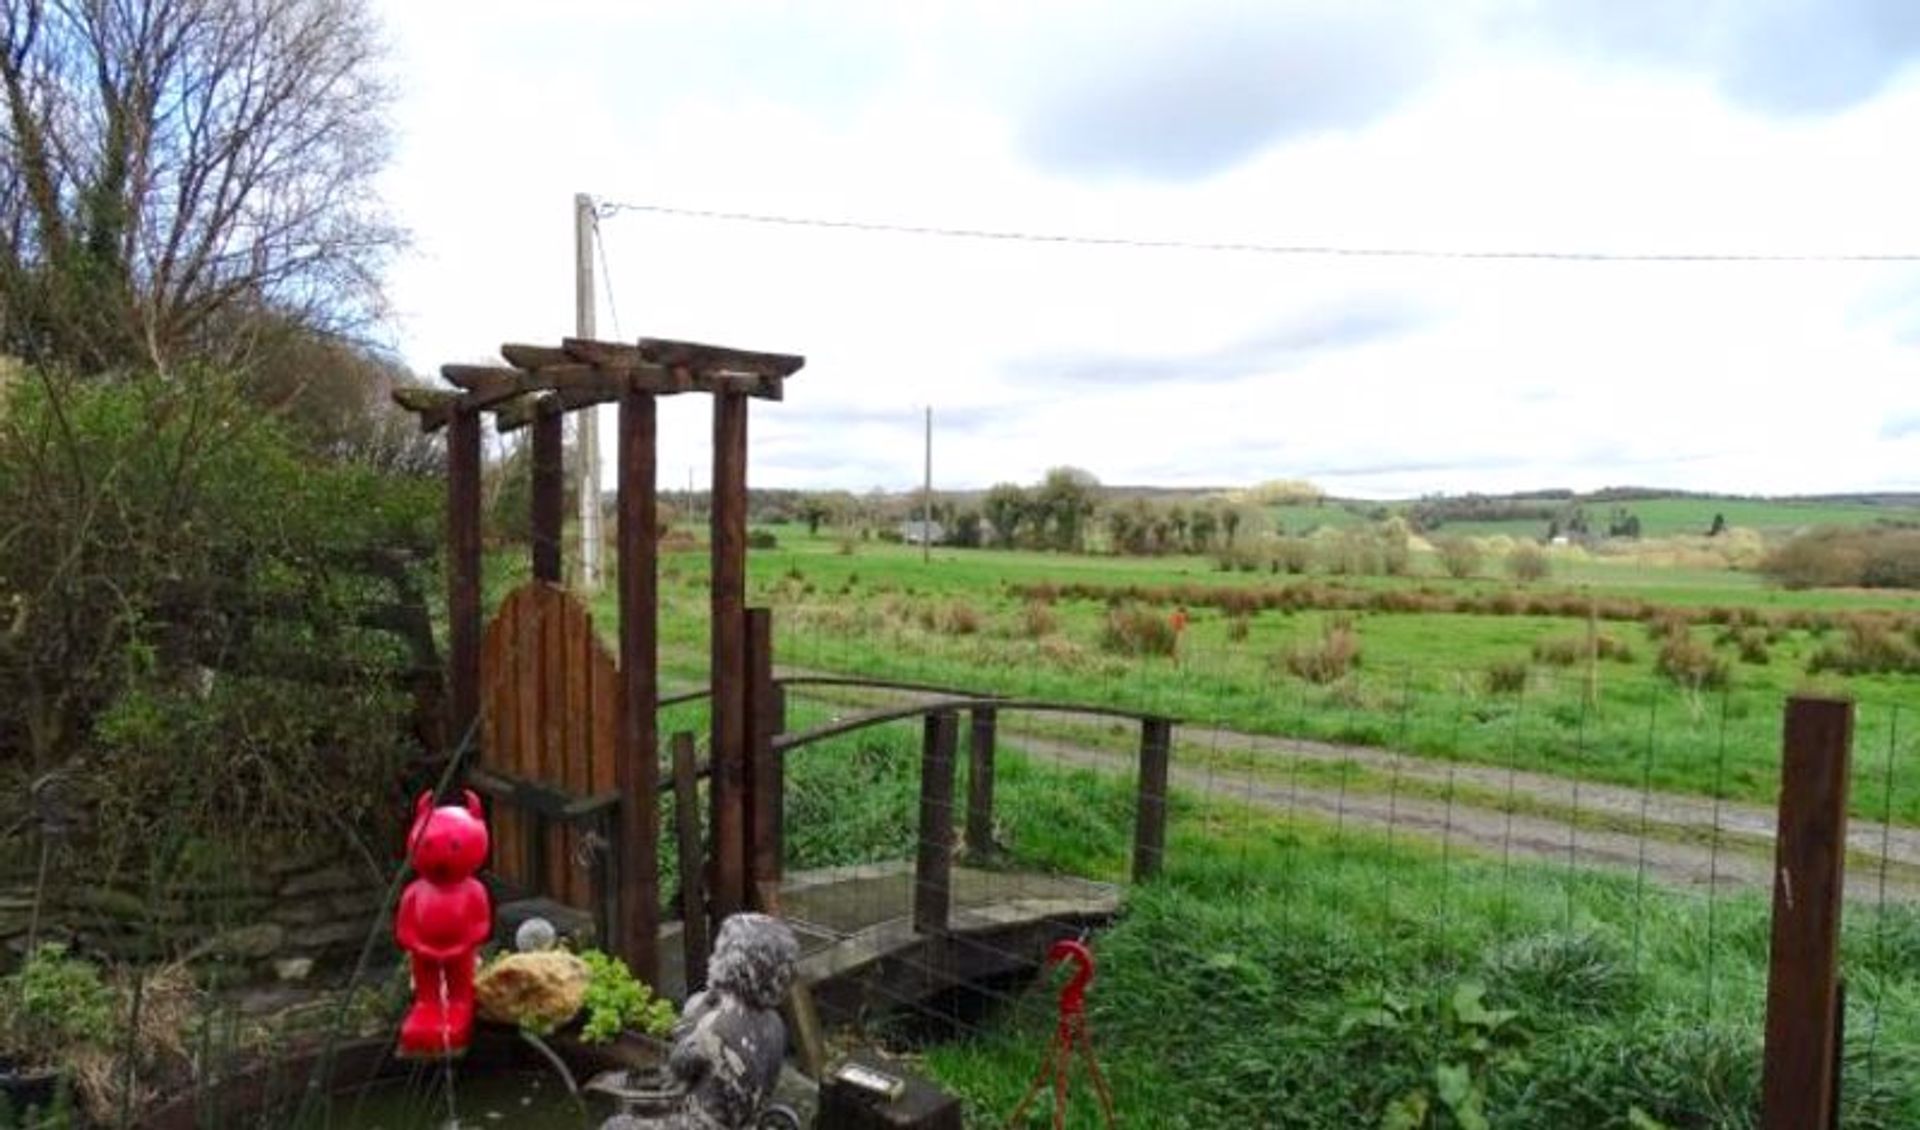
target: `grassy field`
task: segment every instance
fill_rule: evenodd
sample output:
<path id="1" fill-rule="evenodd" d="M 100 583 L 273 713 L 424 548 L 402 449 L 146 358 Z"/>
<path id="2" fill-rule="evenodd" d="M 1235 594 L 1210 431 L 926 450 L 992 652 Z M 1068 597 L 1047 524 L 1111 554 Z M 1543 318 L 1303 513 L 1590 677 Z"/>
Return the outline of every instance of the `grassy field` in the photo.
<path id="1" fill-rule="evenodd" d="M 1101 934 L 1091 1022 L 1127 1125 L 1372 1127 L 1426 1104 L 1439 1127 L 1446 1095 L 1482 1106 L 1491 1127 L 1749 1127 L 1755 1125 L 1767 938 L 1765 901 L 1757 894 L 1698 895 L 1602 873 L 1452 852 L 1431 842 L 1180 791 L 1174 797 L 1166 874 L 1129 894 L 1121 920 Z M 1841 633 L 1791 628 L 1765 639 L 1767 663 L 1743 662 L 1715 624 L 1689 629 L 1698 644 L 1728 660 L 1729 686 L 1690 692 L 1654 674 L 1655 635 L 1637 621 L 1601 624 L 1631 655 L 1599 663 L 1597 693 L 1588 697 L 1588 671 L 1533 660 L 1539 641 L 1582 636 L 1584 620 L 1548 614 L 1350 613 L 1363 655 L 1357 670 L 1323 685 L 1293 676 L 1281 657 L 1320 638 L 1335 612 L 1261 610 L 1241 626 L 1217 608 L 1197 605 L 1178 659 L 1111 654 L 1099 645 L 1108 610 L 1100 600 L 1056 599 L 1039 615 L 1011 587 L 1025 584 L 1271 586 L 1287 577 L 1217 573 L 1201 559 L 1127 560 L 1050 554 L 939 550 L 924 564 L 916 548 L 815 538 L 782 528 L 779 547 L 751 555 L 750 599 L 774 606 L 781 664 L 1158 710 L 1248 731 L 1328 737 L 1496 766 L 1528 767 L 1624 784 L 1770 801 L 1776 784 L 1781 698 L 1807 683 L 1806 661 Z M 909 857 L 916 839 L 917 729 L 909 723 L 816 745 L 789 764 L 789 866 L 800 868 Z M 1920 1126 L 1920 913 L 1895 904 L 1848 914 L 1849 1041 L 1846 1126 Z M 1000 838 L 1018 867 L 1118 878 L 1125 872 L 1133 816 L 1130 780 L 1018 753 L 1018 735 L 1003 748 L 999 778 Z M 926 1024 L 899 1017 L 866 1034 L 908 1052 L 969 1103 L 970 1125 L 999 1126 L 1025 1089 L 1052 1032 L 1052 986 L 1041 982 L 929 1041 Z M 1590 560 L 1533 590 L 1627 597 L 1683 608 L 1737 607 L 1783 613 L 1913 612 L 1908 594 L 1773 591 L 1748 574 L 1626 567 Z M 1912 751 L 1920 689 L 1898 676 L 1825 681 L 1860 696 L 1855 813 L 1920 824 L 1920 770 Z M 699 682 L 706 661 L 706 555 L 670 554 L 662 565 L 663 675 L 671 685 Z M 1503 584 L 1417 579 L 1341 579 L 1353 588 L 1481 592 Z M 1488 669 L 1520 661 L 1526 674 L 1517 694 L 1490 690 Z M 838 708 L 796 699 L 792 724 L 805 728 Z M 1341 789 L 1385 788 L 1385 781 L 1339 766 Z M 661 728 L 702 728 L 699 707 L 671 711 Z M 1084 1089 L 1069 1126 L 1098 1125 Z M 616 622 L 610 594 L 597 608 L 603 630 Z M 520 569 L 500 558 L 498 589 Z"/>
<path id="2" fill-rule="evenodd" d="M 751 555 L 750 599 L 775 607 L 778 662 L 797 668 L 899 678 L 1030 697 L 1108 703 L 1246 731 L 1377 745 L 1486 765 L 1546 771 L 1590 780 L 1770 803 L 1776 792 L 1780 713 L 1785 696 L 1802 688 L 1846 691 L 1860 699 L 1856 772 L 1876 787 L 1856 790 L 1856 816 L 1920 824 L 1920 763 L 1914 756 L 1920 683 L 1906 675 L 1811 676 L 1808 661 L 1846 635 L 1838 629 L 1776 629 L 1744 633 L 1708 623 L 1688 630 L 1698 649 L 1726 668 L 1725 686 L 1683 687 L 1656 672 L 1661 640 L 1639 621 L 1598 625 L 1620 658 L 1562 666 L 1536 658 L 1535 646 L 1582 649 L 1587 622 L 1574 616 L 1263 610 L 1241 621 L 1213 607 L 1195 606 L 1178 658 L 1116 654 L 1100 646 L 1108 612 L 1102 601 L 1059 599 L 1038 614 L 1012 589 L 1025 584 L 1274 586 L 1291 578 L 1218 572 L 1196 559 L 1141 559 L 941 549 L 923 564 L 918 549 L 865 541 L 848 554 L 833 540 L 783 528 L 779 548 Z M 1590 560 L 1569 575 L 1525 589 L 1528 598 L 1588 594 L 1702 611 L 1751 609 L 1770 614 L 1920 611 L 1915 594 L 1776 590 L 1749 574 L 1626 567 Z M 706 555 L 670 554 L 662 566 L 662 664 L 669 678 L 700 680 L 706 661 Z M 1360 653 L 1353 671 L 1322 684 L 1290 672 L 1288 654 L 1314 648 L 1332 623 L 1348 623 Z M 1451 581 L 1428 574 L 1408 579 L 1340 578 L 1347 588 L 1497 595 L 1508 586 L 1493 580 Z M 1496 668 L 1521 668 L 1522 685 L 1495 689 Z M 610 594 L 599 605 L 603 628 L 615 623 Z"/>
<path id="3" fill-rule="evenodd" d="M 1180 1127 L 1276 1125 L 1342 1129 L 1379 1126 L 1396 1104 L 1441 1106 L 1440 1077 L 1464 1083 L 1494 1127 L 1749 1127 L 1754 1125 L 1767 941 L 1765 909 L 1757 897 L 1703 898 L 1636 888 L 1632 880 L 1500 865 L 1300 820 L 1261 816 L 1188 794 L 1175 795 L 1167 873 L 1155 884 L 1131 890 L 1122 920 L 1094 940 L 1101 969 L 1090 996 L 1092 1030 L 1125 1125 Z M 791 867 L 835 866 L 910 855 L 915 837 L 917 733 L 907 724 L 819 744 L 789 767 L 790 825 L 809 834 L 789 843 Z M 1912 1127 L 1920 1109 L 1920 914 L 1895 908 L 1851 916 L 1846 944 L 1851 985 L 1846 1126 Z M 1127 860 L 1133 801 L 1125 781 L 1005 752 L 998 781 L 1003 836 L 1016 866 L 1119 878 Z M 1054 987 L 1043 981 L 934 1031 L 915 1013 L 880 1021 L 865 1035 L 911 1055 L 968 1102 L 970 1126 L 999 1126 L 1020 1098 L 1052 1033 Z M 1083 1075 L 1069 1126 L 1099 1126 Z M 1025 1125 L 1048 1126 L 1043 1105 Z M 1658 1122 L 1630 1123 L 1634 1110 Z"/>
<path id="4" fill-rule="evenodd" d="M 1642 536 L 1652 538 L 1705 536 L 1717 515 L 1722 516 L 1729 527 L 1751 529 L 1770 538 L 1782 537 L 1816 526 L 1860 526 L 1884 521 L 1920 523 L 1920 508 L 1879 505 L 1864 502 L 1757 499 L 1725 499 L 1677 496 L 1620 502 L 1580 501 L 1591 520 L 1604 527 L 1607 516 L 1619 506 L 1640 519 Z M 1459 535 L 1539 538 L 1546 531 L 1546 521 L 1530 520 L 1449 522 L 1438 532 Z M 1316 508 L 1288 508 L 1282 519 L 1290 532 L 1296 532 L 1294 511 Z M 1329 513 L 1342 508 L 1330 503 L 1318 509 Z M 1404 505 L 1388 504 L 1389 511 L 1404 511 Z M 1547 502 L 1540 505 L 1557 506 L 1562 503 Z"/>

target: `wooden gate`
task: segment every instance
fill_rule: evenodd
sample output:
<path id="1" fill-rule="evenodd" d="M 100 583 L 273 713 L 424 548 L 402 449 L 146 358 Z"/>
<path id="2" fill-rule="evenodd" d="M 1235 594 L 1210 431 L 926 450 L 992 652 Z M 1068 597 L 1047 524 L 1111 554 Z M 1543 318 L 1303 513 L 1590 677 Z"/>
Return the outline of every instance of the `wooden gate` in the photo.
<path id="1" fill-rule="evenodd" d="M 615 790 L 621 690 L 616 663 L 595 634 L 590 614 L 579 600 L 557 585 L 535 580 L 516 589 L 504 601 L 485 633 L 480 659 L 481 715 L 480 767 L 492 775 L 516 782 L 529 782 L 578 797 L 603 795 Z M 541 832 L 531 814 L 502 803 L 493 809 L 493 869 L 510 884 L 584 910 L 596 909 L 585 829 L 554 825 Z"/>

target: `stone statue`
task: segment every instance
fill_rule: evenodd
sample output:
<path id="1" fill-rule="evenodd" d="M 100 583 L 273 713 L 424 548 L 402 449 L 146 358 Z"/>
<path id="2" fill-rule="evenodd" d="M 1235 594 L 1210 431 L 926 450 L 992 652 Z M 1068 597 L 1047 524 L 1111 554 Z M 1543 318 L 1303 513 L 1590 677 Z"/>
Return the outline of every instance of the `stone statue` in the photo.
<path id="1" fill-rule="evenodd" d="M 709 986 L 689 999 L 675 1030 L 667 1067 L 671 1077 L 666 1087 L 651 1094 L 669 1101 L 646 1108 L 662 1112 L 650 1115 L 636 1114 L 637 1104 L 602 1125 L 602 1130 L 738 1130 L 753 1126 L 768 1107 L 785 1058 L 787 1032 L 778 1010 L 792 981 L 799 954 L 798 942 L 785 924 L 767 915 L 744 913 L 729 917 L 721 926 L 709 966 Z M 589 1086 L 621 1097 L 618 1086 Z"/>

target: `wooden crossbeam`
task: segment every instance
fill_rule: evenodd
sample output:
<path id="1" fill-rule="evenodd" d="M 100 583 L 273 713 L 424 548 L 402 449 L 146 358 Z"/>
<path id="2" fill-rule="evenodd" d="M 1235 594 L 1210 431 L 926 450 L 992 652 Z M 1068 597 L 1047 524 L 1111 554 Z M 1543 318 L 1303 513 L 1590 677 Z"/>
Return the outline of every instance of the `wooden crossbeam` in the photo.
<path id="1" fill-rule="evenodd" d="M 776 378 L 789 377 L 805 365 L 803 356 L 748 351 L 690 342 L 643 337 L 635 350 L 642 359 L 650 363 L 673 367 L 685 367 L 697 373 L 748 375 Z"/>
<path id="2" fill-rule="evenodd" d="M 499 349 L 507 366 L 456 364 L 442 366 L 441 375 L 460 392 L 411 388 L 394 390 L 393 402 L 418 416 L 423 432 L 444 429 L 457 411 L 493 412 L 502 432 L 524 428 L 539 412 L 561 412 L 617 400 L 624 388 L 660 396 L 685 393 L 740 394 L 765 400 L 783 400 L 783 381 L 805 364 L 801 356 L 747 351 L 666 339 L 642 339 L 637 345 L 568 337 L 559 347 L 509 343 Z"/>

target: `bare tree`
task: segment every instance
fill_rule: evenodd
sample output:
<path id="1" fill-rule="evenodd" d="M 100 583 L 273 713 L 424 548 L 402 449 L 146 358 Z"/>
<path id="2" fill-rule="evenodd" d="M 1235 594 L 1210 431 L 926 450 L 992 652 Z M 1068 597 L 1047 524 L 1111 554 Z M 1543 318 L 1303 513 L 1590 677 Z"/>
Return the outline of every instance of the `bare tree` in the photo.
<path id="1" fill-rule="evenodd" d="M 240 362 L 254 349 L 256 315 L 267 310 L 315 330 L 334 333 L 364 325 L 378 311 L 378 271 L 401 237 L 380 209 L 372 187 L 387 155 L 386 92 L 378 72 L 376 28 L 362 0 L 0 0 L 0 95 L 0 348 L 31 360 L 63 362 L 90 371 L 140 363 L 163 367 L 186 356 Z"/>

